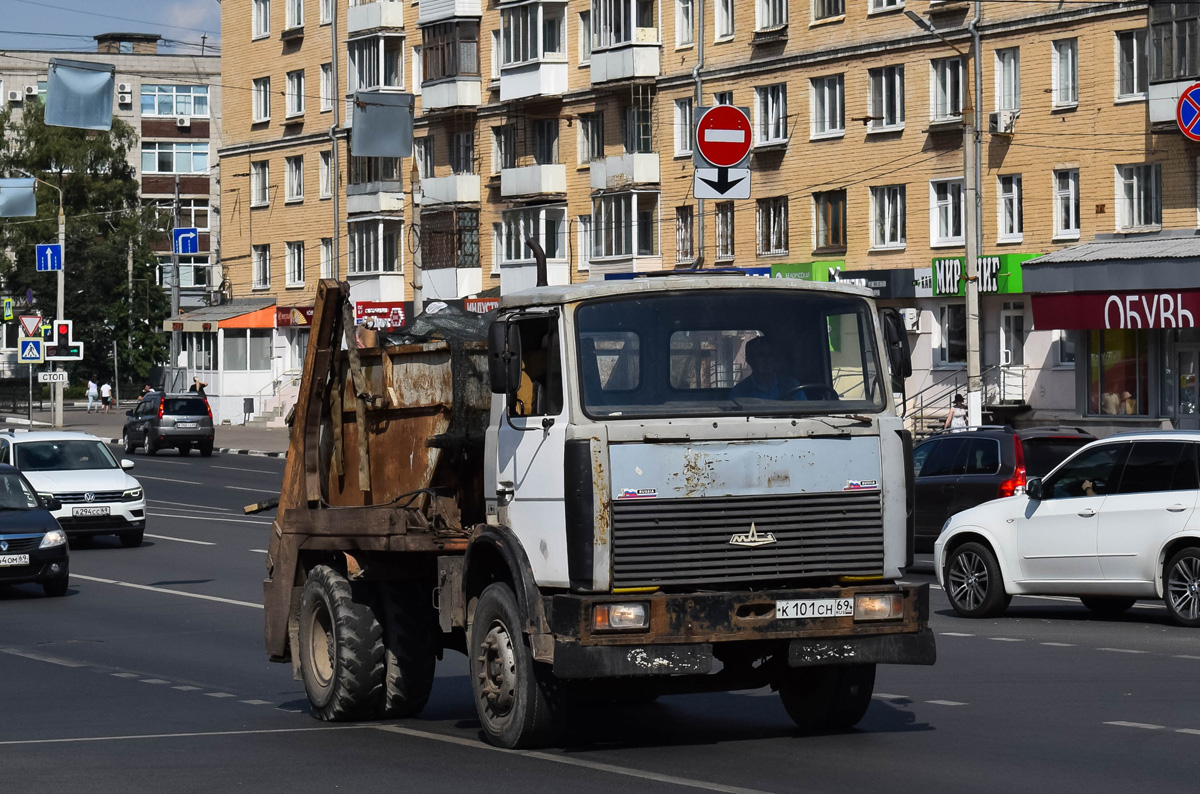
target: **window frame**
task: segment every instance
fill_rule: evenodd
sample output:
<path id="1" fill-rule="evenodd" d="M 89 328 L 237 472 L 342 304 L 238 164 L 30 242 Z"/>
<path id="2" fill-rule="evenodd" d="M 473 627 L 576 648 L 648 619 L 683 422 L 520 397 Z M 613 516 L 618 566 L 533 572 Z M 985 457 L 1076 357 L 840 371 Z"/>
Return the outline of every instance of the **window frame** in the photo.
<path id="1" fill-rule="evenodd" d="M 332 111 L 335 98 L 335 94 L 333 82 L 333 77 L 332 62 L 328 63 L 324 63 L 320 65 L 319 112 L 323 113 Z"/>
<path id="2" fill-rule="evenodd" d="M 1161 167 L 1160 163 L 1116 164 L 1116 229 L 1121 232 L 1132 232 L 1158 229 L 1162 227 L 1162 207 L 1163 197 L 1162 190 Z M 1146 176 L 1150 177 L 1149 181 L 1151 189 L 1147 195 L 1153 204 L 1151 210 L 1155 216 L 1151 222 L 1145 222 L 1144 215 L 1137 219 L 1134 208 L 1145 211 L 1144 201 L 1136 195 L 1127 200 L 1126 195 L 1130 189 L 1136 192 L 1145 190 L 1141 186 Z"/>
<path id="3" fill-rule="evenodd" d="M 250 208 L 270 206 L 270 162 L 266 160 L 250 162 Z"/>
<path id="4" fill-rule="evenodd" d="M 810 140 L 819 140 L 845 137 L 846 132 L 845 123 L 845 103 L 844 74 L 827 75 L 810 79 Z M 829 103 L 831 87 L 835 96 L 836 118 L 831 118 Z M 832 122 L 838 126 L 828 126 Z M 826 126 L 822 131 L 821 126 Z"/>
<path id="5" fill-rule="evenodd" d="M 252 0 L 252 14 L 251 39 L 254 40 L 264 38 L 270 36 L 270 0 Z"/>
<path id="6" fill-rule="evenodd" d="M 1116 70 L 1115 99 L 1119 102 L 1143 101 L 1147 99 L 1150 67 L 1148 28 L 1135 29 L 1114 31 L 1114 36 L 1117 66 Z M 1127 71 L 1130 75 L 1134 91 L 1124 91 L 1124 85 Z M 1131 59 L 1126 59 L 1126 40 L 1132 41 Z M 1137 90 L 1139 82 L 1143 88 Z"/>
<path id="7" fill-rule="evenodd" d="M 676 157 L 693 155 L 692 133 L 694 122 L 694 112 L 692 96 L 674 99 L 674 153 Z"/>
<path id="8" fill-rule="evenodd" d="M 578 116 L 580 122 L 577 134 L 577 165 L 586 166 L 595 161 L 604 159 L 604 142 L 603 111 L 595 111 L 588 113 L 583 113 Z"/>
<path id="9" fill-rule="evenodd" d="M 1080 220 L 1081 209 L 1079 184 L 1080 174 L 1080 168 L 1072 168 L 1056 169 L 1052 170 L 1052 189 L 1054 198 L 1053 211 L 1053 240 L 1079 240 L 1081 235 Z M 1074 227 L 1068 227 L 1064 225 L 1063 208 L 1062 204 L 1064 197 L 1070 201 L 1071 218 Z M 1069 190 L 1063 191 L 1060 185 L 1060 175 L 1067 175 Z"/>
<path id="10" fill-rule="evenodd" d="M 209 100 L 210 96 L 208 85 L 181 85 L 158 83 L 143 83 L 139 95 L 139 104 L 141 117 L 167 118 L 185 116 L 192 118 L 210 118 Z M 171 98 L 171 110 L 166 113 L 159 112 L 159 102 L 168 94 Z M 189 109 L 185 112 L 180 107 L 182 97 L 187 97 Z M 203 96 L 203 112 L 196 110 L 197 100 Z M 151 98 L 151 111 L 146 110 L 147 97 Z"/>
<path id="11" fill-rule="evenodd" d="M 966 366 L 966 307 L 964 302 L 956 301 L 941 303 L 937 306 L 936 318 L 938 333 L 937 344 L 933 346 L 934 360 L 934 367 L 940 369 L 960 369 Z M 952 348 L 948 329 L 952 327 L 961 328 L 961 342 L 956 341 Z M 950 315 L 961 313 L 961 323 L 953 323 Z M 960 358 L 952 358 L 952 349 L 962 350 Z"/>
<path id="12" fill-rule="evenodd" d="M 252 249 L 252 290 L 265 290 L 271 287 L 270 244 L 253 244 Z"/>
<path id="13" fill-rule="evenodd" d="M 930 188 L 930 247 L 961 247 L 965 245 L 965 180 L 961 177 L 931 179 L 929 182 Z M 957 235 L 942 236 L 940 232 L 942 218 L 941 214 L 943 207 L 947 208 L 952 214 L 947 217 L 947 227 L 953 227 L 955 219 L 953 213 L 957 204 L 957 224 L 959 231 Z M 946 199 L 939 198 L 937 190 L 940 185 L 957 186 L 959 200 L 954 202 L 949 190 Z"/>
<path id="14" fill-rule="evenodd" d="M 814 215 L 813 234 L 813 253 L 826 253 L 845 252 L 847 245 L 847 235 L 848 195 L 845 189 L 815 192 L 812 194 Z"/>
<path id="15" fill-rule="evenodd" d="M 790 249 L 789 206 L 788 195 L 764 198 L 756 200 L 756 256 L 780 256 L 787 255 Z"/>
<path id="16" fill-rule="evenodd" d="M 962 122 L 965 94 L 965 66 L 963 57 L 949 57 L 931 60 L 931 80 L 930 113 L 931 121 L 937 123 Z"/>
<path id="17" fill-rule="evenodd" d="M 285 203 L 298 203 L 304 200 L 304 158 L 302 154 L 285 157 Z"/>
<path id="18" fill-rule="evenodd" d="M 210 148 L 210 141 L 192 141 L 175 139 L 167 141 L 142 141 L 140 152 L 141 156 L 141 174 L 205 174 L 213 167 L 209 164 Z M 165 171 L 158 168 L 160 156 L 169 151 L 172 168 Z M 191 170 L 179 170 L 180 155 L 186 152 L 192 165 Z M 205 167 L 201 169 L 194 168 L 197 155 L 202 155 Z M 153 152 L 154 168 L 146 169 L 146 157 Z"/>
<path id="19" fill-rule="evenodd" d="M 294 118 L 303 116 L 305 109 L 305 69 L 300 69 L 287 72 L 286 77 L 287 88 L 285 110 L 285 118 Z"/>
<path id="20" fill-rule="evenodd" d="M 286 241 L 285 246 L 285 288 L 296 288 L 305 286 L 305 247 L 303 241 Z M 297 272 L 301 278 L 296 279 Z"/>
<path id="21" fill-rule="evenodd" d="M 695 241 L 695 208 L 690 205 L 676 206 L 676 264 L 684 264 L 694 262 L 696 258 Z"/>
<path id="22" fill-rule="evenodd" d="M 755 148 L 785 145 L 789 142 L 789 132 L 787 106 L 787 83 L 775 83 L 769 85 L 755 86 L 754 122 Z"/>
<path id="23" fill-rule="evenodd" d="M 591 11 L 590 6 L 587 10 L 581 11 L 577 14 L 578 34 L 578 60 L 580 66 L 590 65 L 592 53 L 592 46 Z"/>
<path id="24" fill-rule="evenodd" d="M 845 16 L 845 0 L 811 0 L 810 6 L 813 22 L 828 22 Z"/>
<path id="25" fill-rule="evenodd" d="M 1051 105 L 1054 110 L 1077 108 L 1079 102 L 1078 38 L 1065 38 L 1052 41 L 1051 76 Z M 1069 62 L 1064 67 L 1064 60 Z"/>
<path id="26" fill-rule="evenodd" d="M 714 0 L 714 42 L 717 43 L 731 40 L 736 35 L 736 28 L 734 0 Z"/>
<path id="27" fill-rule="evenodd" d="M 270 75 L 252 79 L 251 95 L 252 99 L 252 123 L 256 124 L 270 121 L 271 116 L 270 87 Z"/>
<path id="28" fill-rule="evenodd" d="M 1021 104 L 1020 63 L 1020 47 L 1015 47 L 998 48 L 994 53 L 995 91 L 995 111 L 1014 110 L 1020 110 Z M 1006 105 L 1010 92 L 1013 101 L 1011 106 Z M 1011 92 L 1006 89 L 1011 79 Z"/>
<path id="29" fill-rule="evenodd" d="M 304 28 L 304 0 L 284 0 L 285 8 L 285 31 L 300 29 Z"/>
<path id="30" fill-rule="evenodd" d="M 525 243 L 525 234 L 532 229 L 531 224 L 536 220 L 537 227 L 535 237 L 542 246 L 548 261 L 565 262 L 569 258 L 568 249 L 567 208 L 565 204 L 516 208 L 501 212 L 500 231 L 500 264 L 511 266 L 529 265 L 534 263 L 533 253 Z M 547 245 L 553 234 L 554 246 Z M 555 227 L 551 230 L 551 219 Z"/>
<path id="31" fill-rule="evenodd" d="M 868 69 L 868 113 L 869 117 L 867 134 L 896 132 L 904 129 L 906 116 L 905 107 L 905 65 L 897 64 Z M 889 107 L 893 115 L 890 121 L 887 114 Z M 889 99 L 889 91 L 895 95 Z"/>
<path id="32" fill-rule="evenodd" d="M 906 248 L 906 184 L 873 186 L 870 188 L 871 208 L 871 250 L 902 250 Z M 886 239 L 891 233 L 881 234 L 881 230 L 891 230 L 894 224 L 898 239 Z"/>
<path id="33" fill-rule="evenodd" d="M 785 0 L 755 0 L 755 33 L 768 32 L 785 28 L 789 25 L 789 3 Z"/>
<path id="34" fill-rule="evenodd" d="M 1023 241 L 1023 180 L 1021 174 L 1002 174 L 997 176 L 997 242 L 1001 244 L 1006 243 L 1018 243 Z"/>
<path id="35" fill-rule="evenodd" d="M 736 254 L 736 246 L 735 207 L 732 201 L 717 202 L 715 206 L 716 256 L 717 261 L 729 261 L 734 259 Z"/>
<path id="36" fill-rule="evenodd" d="M 676 48 L 686 48 L 695 45 L 695 25 L 696 21 L 695 8 L 697 0 L 675 0 L 674 24 L 675 28 Z M 685 16 L 687 21 L 685 26 L 682 22 Z"/>
<path id="37" fill-rule="evenodd" d="M 336 279 L 338 276 L 336 265 L 333 258 L 333 238 L 321 238 L 320 245 L 320 271 L 322 279 L 329 278 Z"/>

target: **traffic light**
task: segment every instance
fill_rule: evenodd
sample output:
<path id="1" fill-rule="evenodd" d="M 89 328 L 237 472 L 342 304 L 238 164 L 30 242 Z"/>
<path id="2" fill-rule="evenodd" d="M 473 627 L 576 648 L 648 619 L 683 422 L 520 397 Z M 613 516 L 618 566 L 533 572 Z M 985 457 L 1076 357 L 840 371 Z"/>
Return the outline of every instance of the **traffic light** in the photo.
<path id="1" fill-rule="evenodd" d="M 45 351 L 47 360 L 81 360 L 83 356 L 83 344 L 72 339 L 73 331 L 73 320 L 55 320 L 50 327 L 52 332 L 46 344 Z"/>

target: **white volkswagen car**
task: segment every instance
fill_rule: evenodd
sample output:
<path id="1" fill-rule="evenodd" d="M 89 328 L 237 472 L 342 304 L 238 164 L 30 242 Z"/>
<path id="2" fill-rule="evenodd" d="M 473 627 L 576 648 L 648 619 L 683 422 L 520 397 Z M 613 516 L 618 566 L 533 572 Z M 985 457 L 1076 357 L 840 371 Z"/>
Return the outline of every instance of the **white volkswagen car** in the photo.
<path id="1" fill-rule="evenodd" d="M 1075 596 L 1095 612 L 1114 614 L 1127 610 L 1139 599 L 1163 599 L 1175 623 L 1200 628 L 1200 472 L 1197 467 L 1200 432 L 1163 431 L 1122 434 L 1084 446 L 1042 479 L 1029 479 L 1025 494 L 992 501 L 950 517 L 934 545 L 936 575 L 957 614 L 967 617 L 992 617 L 1003 613 L 1014 594 L 1049 594 Z"/>
<path id="2" fill-rule="evenodd" d="M 12 464 L 22 472 L 40 495 L 57 499 L 62 507 L 52 513 L 69 537 L 116 534 L 125 547 L 139 546 L 143 542 L 146 506 L 143 488 L 126 470 L 133 467 L 133 460 L 118 460 L 100 438 L 82 432 L 9 432 L 0 433 L 0 462 Z"/>

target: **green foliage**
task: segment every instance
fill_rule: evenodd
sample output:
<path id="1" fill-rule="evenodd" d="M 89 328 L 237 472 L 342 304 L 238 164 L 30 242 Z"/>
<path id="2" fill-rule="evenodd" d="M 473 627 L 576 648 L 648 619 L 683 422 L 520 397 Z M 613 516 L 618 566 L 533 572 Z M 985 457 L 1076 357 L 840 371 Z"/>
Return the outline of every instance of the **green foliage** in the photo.
<path id="1" fill-rule="evenodd" d="M 154 281 L 156 259 L 150 246 L 167 234 L 167 220 L 139 201 L 136 171 L 128 160 L 138 143 L 134 129 L 115 117 L 111 131 L 101 132 L 44 125 L 41 103 L 27 102 L 21 119 L 15 122 L 9 109 L 0 114 L 0 174 L 19 177 L 18 168 L 61 190 L 66 231 L 64 308 L 66 318 L 74 321 L 75 337 L 84 343 L 84 361 L 69 366 L 74 381 L 89 374 L 111 377 L 113 344 L 116 340 L 122 379 L 144 380 L 151 366 L 167 359 L 170 338 L 160 330 L 170 302 Z M 34 307 L 48 319 L 56 314 L 57 274 L 36 272 L 35 244 L 57 242 L 59 191 L 39 182 L 37 189 L 37 218 L 0 220 L 0 276 L 21 312 L 28 289 L 33 291 Z M 128 256 L 133 247 L 133 290 L 128 286 Z"/>

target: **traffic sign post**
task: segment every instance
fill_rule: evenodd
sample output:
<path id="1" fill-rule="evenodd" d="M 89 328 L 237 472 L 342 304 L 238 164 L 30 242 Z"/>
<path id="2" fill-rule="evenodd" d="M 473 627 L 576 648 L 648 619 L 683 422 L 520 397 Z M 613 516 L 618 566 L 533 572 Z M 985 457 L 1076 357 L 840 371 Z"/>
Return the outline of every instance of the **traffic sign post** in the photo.
<path id="1" fill-rule="evenodd" d="M 198 254 L 198 232 L 196 227 L 188 227 L 186 228 L 176 228 L 173 230 L 174 252 L 177 254 Z"/>
<path id="2" fill-rule="evenodd" d="M 41 272 L 62 271 L 63 267 L 62 245 L 58 244 L 38 244 L 36 247 L 36 271 Z"/>
<path id="3" fill-rule="evenodd" d="M 1177 124 L 1182 133 L 1190 140 L 1200 142 L 1200 83 L 1195 83 L 1190 86 L 1181 94 L 1176 106 L 1176 118 Z"/>
<path id="4" fill-rule="evenodd" d="M 750 195 L 751 174 L 748 167 L 744 167 L 749 156 L 753 138 L 749 109 L 728 105 L 718 105 L 700 109 L 695 134 L 694 151 L 695 173 L 693 193 L 697 199 L 715 199 L 720 200 L 747 199 Z"/>

